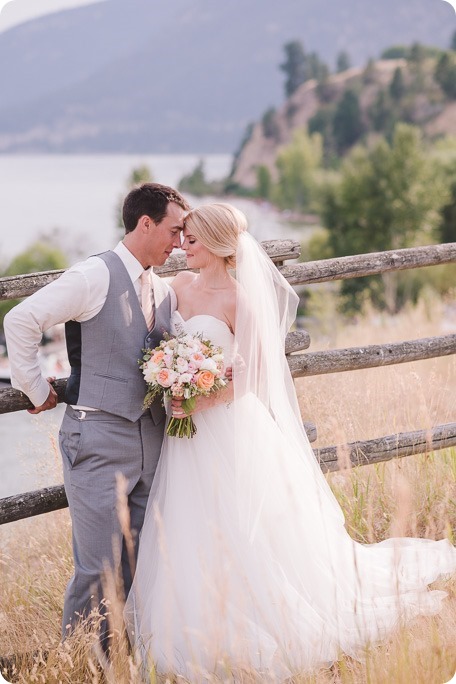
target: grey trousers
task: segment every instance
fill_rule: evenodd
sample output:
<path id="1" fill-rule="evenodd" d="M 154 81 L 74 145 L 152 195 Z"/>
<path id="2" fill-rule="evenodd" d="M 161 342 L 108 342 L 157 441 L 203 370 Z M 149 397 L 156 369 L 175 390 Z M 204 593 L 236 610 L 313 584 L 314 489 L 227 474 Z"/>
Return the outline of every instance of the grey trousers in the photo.
<path id="1" fill-rule="evenodd" d="M 87 617 L 93 605 L 98 606 L 103 597 L 102 574 L 107 564 L 115 572 L 122 572 L 125 596 L 131 587 L 132 574 L 126 546 L 123 538 L 117 513 L 117 491 L 116 474 L 120 473 L 128 480 L 127 492 L 131 526 L 136 543 L 143 523 L 147 500 L 160 455 L 165 423 L 165 414 L 161 423 L 154 424 L 149 411 L 135 423 L 101 411 L 84 413 L 68 406 L 60 429 L 59 440 L 63 463 L 64 483 L 72 521 L 74 565 L 74 574 L 68 584 L 65 595 L 62 629 L 63 638 L 73 630 L 77 619 Z M 101 630 L 102 641 L 106 633 L 106 623 Z M 119 548 L 121 550 L 119 567 Z"/>

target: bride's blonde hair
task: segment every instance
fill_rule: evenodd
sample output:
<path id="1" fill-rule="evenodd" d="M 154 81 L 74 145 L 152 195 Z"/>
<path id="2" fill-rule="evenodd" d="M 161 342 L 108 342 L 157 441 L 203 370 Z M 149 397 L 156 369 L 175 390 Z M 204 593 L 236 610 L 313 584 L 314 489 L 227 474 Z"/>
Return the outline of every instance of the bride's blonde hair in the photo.
<path id="1" fill-rule="evenodd" d="M 224 258 L 228 268 L 235 268 L 235 260 L 239 234 L 247 229 L 247 220 L 244 214 L 233 206 L 225 203 L 216 203 L 201 206 L 190 211 L 185 218 L 184 227 L 215 255 Z"/>

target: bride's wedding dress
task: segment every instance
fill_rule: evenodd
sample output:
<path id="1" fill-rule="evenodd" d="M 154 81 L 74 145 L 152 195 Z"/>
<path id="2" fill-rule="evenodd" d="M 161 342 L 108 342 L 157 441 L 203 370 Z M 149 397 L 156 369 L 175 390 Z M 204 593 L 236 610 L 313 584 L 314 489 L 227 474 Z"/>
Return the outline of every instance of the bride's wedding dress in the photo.
<path id="1" fill-rule="evenodd" d="M 147 668 L 154 663 L 158 671 L 178 673 L 192 681 L 203 679 L 206 673 L 228 673 L 230 668 L 252 668 L 263 673 L 264 679 L 283 679 L 292 673 L 312 670 L 337 660 L 342 651 L 360 659 L 366 646 L 385 637 L 403 619 L 438 611 L 445 592 L 428 590 L 427 585 L 441 575 L 456 571 L 456 551 L 447 540 L 391 539 L 378 544 L 362 545 L 353 541 L 344 528 L 344 517 L 324 478 L 307 441 L 284 432 L 278 407 L 267 408 L 255 393 L 246 391 L 230 405 L 223 404 L 194 415 L 197 432 L 193 439 L 165 438 L 140 540 L 139 558 L 133 587 L 127 601 L 126 617 L 130 635 Z M 233 358 L 235 338 L 223 321 L 208 315 L 197 315 L 185 321 L 177 311 L 172 316 L 172 332 L 202 333 L 224 349 L 225 359 Z M 307 449 L 305 458 L 297 457 L 295 449 Z M 238 459 L 242 444 L 244 462 Z"/>

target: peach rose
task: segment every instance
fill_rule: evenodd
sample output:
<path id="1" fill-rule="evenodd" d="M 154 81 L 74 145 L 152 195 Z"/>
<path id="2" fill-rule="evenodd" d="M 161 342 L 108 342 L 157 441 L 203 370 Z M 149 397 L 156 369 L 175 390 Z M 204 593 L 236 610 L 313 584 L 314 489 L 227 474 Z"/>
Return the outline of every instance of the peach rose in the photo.
<path id="1" fill-rule="evenodd" d="M 170 369 L 164 368 L 158 374 L 156 379 L 157 379 L 158 384 L 165 388 L 170 387 L 175 381 L 177 377 L 177 373 Z"/>
<path id="2" fill-rule="evenodd" d="M 160 350 L 160 351 L 155 352 L 151 358 L 151 361 L 155 364 L 159 364 L 162 360 L 165 355 L 163 351 Z"/>
<path id="3" fill-rule="evenodd" d="M 196 379 L 196 383 L 199 388 L 203 390 L 210 390 L 214 383 L 214 374 L 209 371 L 202 371 L 197 374 Z"/>

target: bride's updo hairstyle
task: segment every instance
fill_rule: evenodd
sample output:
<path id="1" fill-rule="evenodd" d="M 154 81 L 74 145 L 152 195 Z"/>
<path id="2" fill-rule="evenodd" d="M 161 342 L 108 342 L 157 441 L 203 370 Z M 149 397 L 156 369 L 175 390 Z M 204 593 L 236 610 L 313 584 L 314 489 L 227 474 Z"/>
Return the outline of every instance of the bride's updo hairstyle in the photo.
<path id="1" fill-rule="evenodd" d="M 224 258 L 228 268 L 234 268 L 236 261 L 236 251 L 240 232 L 247 231 L 247 220 L 244 214 L 233 206 L 225 203 L 216 203 L 201 206 L 190 211 L 185 218 L 184 227 L 213 254 Z"/>

